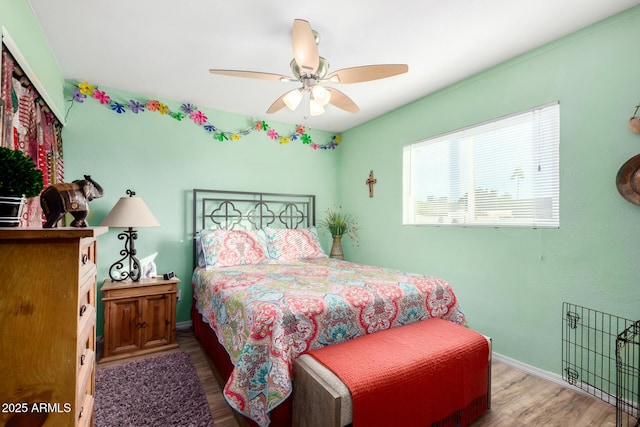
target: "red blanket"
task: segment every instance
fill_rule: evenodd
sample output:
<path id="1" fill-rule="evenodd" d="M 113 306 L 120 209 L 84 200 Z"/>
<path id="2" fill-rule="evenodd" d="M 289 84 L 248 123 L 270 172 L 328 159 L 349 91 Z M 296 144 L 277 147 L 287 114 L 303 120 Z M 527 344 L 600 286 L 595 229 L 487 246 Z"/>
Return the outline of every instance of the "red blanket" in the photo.
<path id="1" fill-rule="evenodd" d="M 476 332 L 448 321 L 434 318 L 356 338 L 347 342 L 311 351 L 311 355 L 337 375 L 350 390 L 353 402 L 353 426 L 429 426 L 435 423 L 440 426 L 453 425 L 466 425 L 487 410 L 487 395 L 489 348 L 486 338 Z"/>

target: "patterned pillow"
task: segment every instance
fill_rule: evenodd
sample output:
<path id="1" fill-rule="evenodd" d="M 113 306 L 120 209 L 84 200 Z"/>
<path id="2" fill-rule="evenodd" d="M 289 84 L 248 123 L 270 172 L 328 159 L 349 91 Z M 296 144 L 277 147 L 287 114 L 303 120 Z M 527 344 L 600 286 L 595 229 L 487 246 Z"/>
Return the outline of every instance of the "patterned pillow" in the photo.
<path id="1" fill-rule="evenodd" d="M 206 263 L 200 237 L 201 231 L 196 237 L 196 243 L 197 261 L 198 261 L 197 265 L 200 267 L 206 267 Z"/>
<path id="2" fill-rule="evenodd" d="M 202 230 L 200 233 L 200 241 L 206 266 L 223 267 L 250 264 L 259 264 L 267 261 L 267 251 L 264 232 L 260 230 Z"/>
<path id="3" fill-rule="evenodd" d="M 309 259 L 326 257 L 327 256 L 322 249 L 318 237 L 317 231 L 315 227 L 299 229 L 291 229 L 269 228 L 264 228 L 268 253 L 269 257 L 280 262 L 295 261 L 301 259 Z"/>

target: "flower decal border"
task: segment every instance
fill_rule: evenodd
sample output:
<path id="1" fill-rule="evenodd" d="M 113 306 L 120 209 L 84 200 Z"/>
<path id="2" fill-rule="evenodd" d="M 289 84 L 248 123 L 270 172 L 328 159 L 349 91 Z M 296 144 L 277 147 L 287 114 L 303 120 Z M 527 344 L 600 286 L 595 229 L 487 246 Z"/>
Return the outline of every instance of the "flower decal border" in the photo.
<path id="1" fill-rule="evenodd" d="M 99 90 L 98 86 L 89 84 L 85 81 L 75 84 L 70 103 L 83 103 L 87 99 L 92 99 L 107 107 L 112 111 L 118 114 L 129 112 L 136 114 L 147 112 L 155 112 L 178 121 L 188 120 L 200 127 L 206 132 L 212 135 L 213 139 L 220 142 L 231 141 L 237 141 L 253 132 L 264 132 L 269 139 L 283 145 L 288 144 L 293 141 L 298 141 L 315 150 L 327 150 L 337 148 L 342 139 L 340 135 L 335 135 L 331 137 L 330 141 L 324 144 L 319 144 L 313 141 L 303 125 L 296 125 L 295 130 L 289 133 L 281 133 L 264 121 L 257 121 L 249 128 L 233 132 L 221 129 L 214 125 L 206 115 L 196 106 L 190 103 L 183 103 L 176 112 L 167 105 L 157 100 L 146 101 L 131 99 L 124 101 L 116 101 L 105 91 Z"/>

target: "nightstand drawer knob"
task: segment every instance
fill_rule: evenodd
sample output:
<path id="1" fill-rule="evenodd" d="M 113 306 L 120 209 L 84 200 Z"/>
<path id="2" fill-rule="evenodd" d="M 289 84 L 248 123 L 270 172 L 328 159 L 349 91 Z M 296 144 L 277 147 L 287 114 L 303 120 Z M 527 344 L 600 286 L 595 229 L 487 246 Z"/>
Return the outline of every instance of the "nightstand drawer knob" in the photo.
<path id="1" fill-rule="evenodd" d="M 88 254 L 83 254 L 81 260 L 81 261 L 83 265 L 87 264 L 88 260 L 89 262 L 89 258 Z"/>
<path id="2" fill-rule="evenodd" d="M 85 354 L 82 354 L 80 358 L 80 365 L 83 366 L 85 362 Z"/>
<path id="3" fill-rule="evenodd" d="M 84 314 L 85 314 L 87 309 L 87 305 L 85 304 L 81 306 L 80 309 L 79 314 L 81 318 Z"/>

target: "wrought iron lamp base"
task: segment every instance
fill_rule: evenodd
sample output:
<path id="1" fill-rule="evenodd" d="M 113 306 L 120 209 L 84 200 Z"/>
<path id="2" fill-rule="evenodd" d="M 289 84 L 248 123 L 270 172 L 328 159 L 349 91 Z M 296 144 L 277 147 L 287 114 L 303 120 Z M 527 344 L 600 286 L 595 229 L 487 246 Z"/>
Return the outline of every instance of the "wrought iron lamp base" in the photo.
<path id="1" fill-rule="evenodd" d="M 120 251 L 121 258 L 112 265 L 109 270 L 109 275 L 112 281 L 118 282 L 128 280 L 139 282 L 141 275 L 141 267 L 140 262 L 136 257 L 136 250 L 134 247 L 134 242 L 137 238 L 137 231 L 130 227 L 118 235 L 118 239 L 126 241 L 124 249 Z M 125 265 L 128 265 L 128 270 L 124 269 Z"/>

